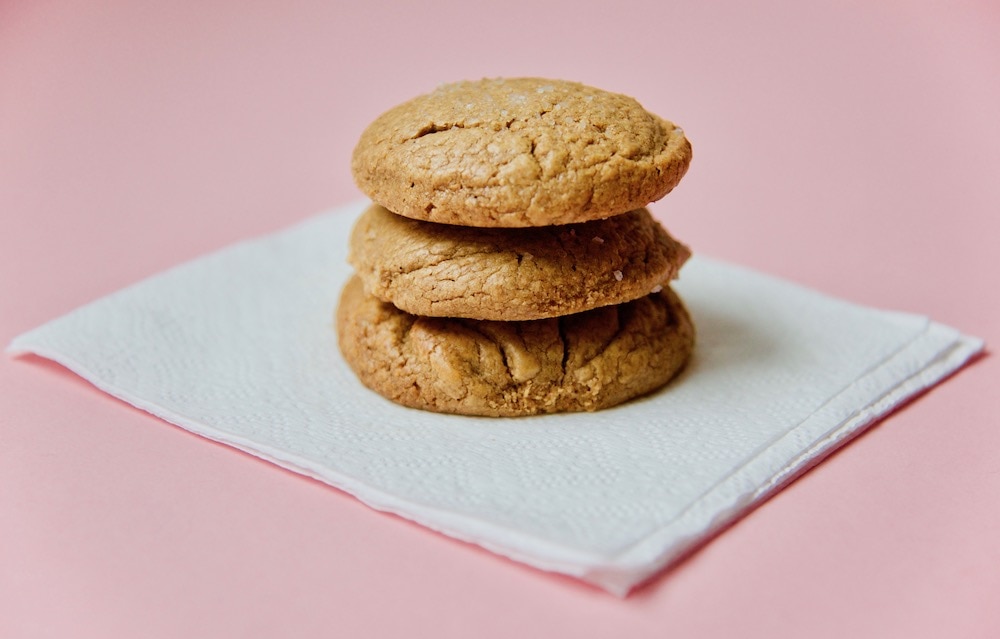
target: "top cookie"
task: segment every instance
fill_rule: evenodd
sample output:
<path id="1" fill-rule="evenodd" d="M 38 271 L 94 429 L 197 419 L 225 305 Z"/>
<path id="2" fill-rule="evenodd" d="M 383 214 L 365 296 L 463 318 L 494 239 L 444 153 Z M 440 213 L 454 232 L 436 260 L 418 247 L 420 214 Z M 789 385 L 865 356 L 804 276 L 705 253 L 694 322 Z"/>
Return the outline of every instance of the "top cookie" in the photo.
<path id="1" fill-rule="evenodd" d="M 530 227 L 573 223 L 605 218 L 639 208 L 666 195 L 683 177 L 691 158 L 691 147 L 680 128 L 644 110 L 634 99 L 571 82 L 531 78 L 491 79 L 445 85 L 381 114 L 363 133 L 352 157 L 352 170 L 357 184 L 371 199 L 400 215 L 426 221 L 480 227 Z"/>

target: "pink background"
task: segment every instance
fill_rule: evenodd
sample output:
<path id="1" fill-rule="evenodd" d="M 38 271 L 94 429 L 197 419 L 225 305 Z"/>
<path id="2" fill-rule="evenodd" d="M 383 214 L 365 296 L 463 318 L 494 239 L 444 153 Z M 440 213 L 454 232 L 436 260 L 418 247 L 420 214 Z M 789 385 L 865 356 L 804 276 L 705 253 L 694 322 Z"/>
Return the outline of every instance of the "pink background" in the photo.
<path id="1" fill-rule="evenodd" d="M 349 175 L 349 154 L 362 128 L 380 111 L 446 81 L 497 75 L 537 75 L 567 78 L 634 95 L 648 108 L 681 124 L 694 142 L 695 162 L 681 186 L 653 210 L 699 253 L 748 265 L 862 303 L 924 314 L 995 343 L 1000 337 L 1000 301 L 995 254 L 1000 228 L 1000 11 L 994 2 L 678 2 L 668 1 L 460 3 L 452 0 L 379 6 L 325 0 L 172 2 L 4 0 L 0 13 L 0 341 L 166 267 L 358 197 Z M 997 358 L 988 355 L 887 419 L 625 601 L 565 578 L 538 572 L 371 510 L 342 493 L 177 429 L 101 394 L 74 376 L 38 358 L 0 360 L 0 637 L 553 636 L 843 637 L 847 636 L 1000 637 L 1000 505 L 1000 411 Z"/>

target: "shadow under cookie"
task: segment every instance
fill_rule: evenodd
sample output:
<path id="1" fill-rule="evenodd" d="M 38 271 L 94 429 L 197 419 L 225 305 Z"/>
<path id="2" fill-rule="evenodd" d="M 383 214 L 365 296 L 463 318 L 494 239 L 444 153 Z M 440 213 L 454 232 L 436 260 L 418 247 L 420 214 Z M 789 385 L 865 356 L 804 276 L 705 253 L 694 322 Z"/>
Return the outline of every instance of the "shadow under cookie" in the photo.
<path id="1" fill-rule="evenodd" d="M 353 277 L 344 288 L 337 312 L 338 340 L 346 360 L 365 385 L 391 400 L 410 407 L 446 413 L 488 416 L 520 416 L 544 413 L 600 410 L 659 389 L 681 370 L 693 350 L 694 328 L 680 300 L 669 288 L 633 301 L 557 318 L 517 322 L 504 322 L 422 317 L 406 313 L 365 293 L 360 278 Z"/>
<path id="2" fill-rule="evenodd" d="M 517 229 L 492 229 L 456 226 L 414 220 L 397 215 L 378 205 L 371 205 L 359 219 L 351 233 L 349 258 L 369 293 L 415 315 L 506 321 L 520 321 L 555 317 L 625 302 L 647 295 L 673 279 L 690 254 L 688 248 L 672 238 L 645 208 L 607 219 L 570 225 Z"/>

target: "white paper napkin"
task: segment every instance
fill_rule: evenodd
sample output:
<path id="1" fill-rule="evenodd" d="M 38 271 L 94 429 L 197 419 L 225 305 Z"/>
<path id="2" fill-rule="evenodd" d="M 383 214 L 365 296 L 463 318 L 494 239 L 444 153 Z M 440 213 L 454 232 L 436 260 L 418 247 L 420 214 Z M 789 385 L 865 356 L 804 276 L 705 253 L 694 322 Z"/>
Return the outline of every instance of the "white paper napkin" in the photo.
<path id="1" fill-rule="evenodd" d="M 348 232 L 363 202 L 307 220 L 280 233 L 237 245 L 177 267 L 90 304 L 16 338 L 8 349 L 15 354 L 31 352 L 61 363 L 105 391 L 170 422 L 343 489 L 377 509 L 389 511 L 538 568 L 572 575 L 619 594 L 625 593 L 909 397 L 941 380 L 982 348 L 982 342 L 922 317 L 858 307 L 745 269 L 696 257 L 686 266 L 676 287 L 692 313 L 698 332 L 696 353 L 686 372 L 663 391 L 620 407 L 592 414 L 570 414 L 517 419 L 490 419 L 440 415 L 399 407 L 364 389 L 339 355 L 332 317 L 340 290 L 351 271 L 345 260 Z"/>

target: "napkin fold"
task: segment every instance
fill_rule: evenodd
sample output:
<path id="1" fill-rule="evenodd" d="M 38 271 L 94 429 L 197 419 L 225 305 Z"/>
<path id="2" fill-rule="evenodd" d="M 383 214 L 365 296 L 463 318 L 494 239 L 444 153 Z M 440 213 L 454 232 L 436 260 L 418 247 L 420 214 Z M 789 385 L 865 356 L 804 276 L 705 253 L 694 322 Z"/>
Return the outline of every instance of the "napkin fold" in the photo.
<path id="1" fill-rule="evenodd" d="M 674 286 L 689 307 L 698 332 L 697 351 L 683 374 L 662 391 L 604 412 L 509 419 L 474 418 L 435 414 L 396 406 L 364 388 L 340 358 L 332 317 L 341 288 L 351 274 L 346 258 L 348 232 L 364 202 L 316 216 L 277 234 L 238 244 L 179 266 L 82 307 L 12 340 L 8 353 L 34 353 L 60 363 L 108 393 L 179 426 L 345 490 L 370 505 L 533 566 L 574 576 L 622 596 L 911 396 L 943 379 L 984 347 L 982 341 L 918 316 L 865 308 L 732 265 L 695 256 Z"/>

